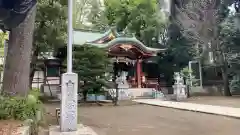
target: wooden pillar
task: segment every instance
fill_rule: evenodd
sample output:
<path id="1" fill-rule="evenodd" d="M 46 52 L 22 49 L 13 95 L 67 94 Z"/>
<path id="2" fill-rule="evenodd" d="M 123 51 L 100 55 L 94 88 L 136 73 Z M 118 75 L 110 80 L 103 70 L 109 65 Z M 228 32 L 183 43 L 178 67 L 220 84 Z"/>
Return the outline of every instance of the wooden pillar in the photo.
<path id="1" fill-rule="evenodd" d="M 137 75 L 136 73 L 137 79 L 136 78 L 137 81 L 137 87 L 140 88 L 141 88 L 141 75 L 142 69 L 141 64 L 142 60 L 141 59 L 137 59 L 136 65 L 137 69 L 136 68 L 137 72 L 136 71 Z"/>

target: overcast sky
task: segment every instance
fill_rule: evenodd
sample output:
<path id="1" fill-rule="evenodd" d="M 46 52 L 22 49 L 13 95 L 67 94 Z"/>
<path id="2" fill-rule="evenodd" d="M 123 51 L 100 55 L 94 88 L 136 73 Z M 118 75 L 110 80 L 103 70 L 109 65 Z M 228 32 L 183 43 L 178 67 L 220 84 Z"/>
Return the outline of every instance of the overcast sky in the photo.
<path id="1" fill-rule="evenodd" d="M 229 5 L 230 13 L 235 13 L 235 10 L 234 5 L 233 3 L 230 7 Z"/>

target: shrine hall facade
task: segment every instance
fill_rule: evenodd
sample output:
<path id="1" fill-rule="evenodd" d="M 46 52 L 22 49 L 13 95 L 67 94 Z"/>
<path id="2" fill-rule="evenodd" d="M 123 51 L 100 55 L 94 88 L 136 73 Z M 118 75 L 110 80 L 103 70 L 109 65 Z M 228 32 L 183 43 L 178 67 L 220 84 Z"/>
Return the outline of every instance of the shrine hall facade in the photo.
<path id="1" fill-rule="evenodd" d="M 148 47 L 138 40 L 133 36 L 128 36 L 118 33 L 113 27 L 104 33 L 84 31 L 82 30 L 75 30 L 73 33 L 73 42 L 74 46 L 85 45 L 93 46 L 97 47 L 102 48 L 108 51 L 108 55 L 111 59 L 114 65 L 114 76 L 118 76 L 120 72 L 126 73 L 125 77 L 131 89 L 132 88 L 148 88 L 157 87 L 159 83 L 159 75 L 157 61 L 153 62 L 147 62 L 148 59 L 158 55 L 157 54 L 165 51 L 165 49 L 153 48 Z"/>

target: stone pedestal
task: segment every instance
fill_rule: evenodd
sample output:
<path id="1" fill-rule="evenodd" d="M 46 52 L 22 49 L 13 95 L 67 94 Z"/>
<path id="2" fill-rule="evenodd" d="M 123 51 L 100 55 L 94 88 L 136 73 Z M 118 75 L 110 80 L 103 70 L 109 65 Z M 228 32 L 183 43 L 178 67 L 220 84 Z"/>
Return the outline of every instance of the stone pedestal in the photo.
<path id="1" fill-rule="evenodd" d="M 90 127 L 85 126 L 81 124 L 80 124 L 78 125 L 77 126 L 77 130 L 72 132 L 62 132 L 60 131 L 60 127 L 58 126 L 51 126 L 49 129 L 49 135 L 97 135 L 97 133 L 93 131 Z"/>
<path id="2" fill-rule="evenodd" d="M 77 100 L 78 82 L 78 75 L 74 73 L 65 73 L 62 75 L 61 92 L 61 111 L 60 124 L 60 128 L 62 132 L 68 132 L 77 131 L 78 126 L 77 125 L 77 106 L 78 100 Z"/>
<path id="3" fill-rule="evenodd" d="M 174 86 L 173 84 L 174 94 L 175 96 L 177 101 L 179 101 L 183 100 L 187 98 L 186 86 L 182 84 L 175 84 Z"/>

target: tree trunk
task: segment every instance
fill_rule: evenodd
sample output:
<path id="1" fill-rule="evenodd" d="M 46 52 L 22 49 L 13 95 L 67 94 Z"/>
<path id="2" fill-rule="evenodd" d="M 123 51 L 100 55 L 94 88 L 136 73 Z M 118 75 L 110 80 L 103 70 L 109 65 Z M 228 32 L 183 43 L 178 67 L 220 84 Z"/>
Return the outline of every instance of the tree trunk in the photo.
<path id="1" fill-rule="evenodd" d="M 31 56 L 33 37 L 34 24 L 35 20 L 36 10 L 36 6 L 34 6 L 28 13 L 27 17 L 25 19 L 20 25 L 15 28 L 11 29 L 8 49 L 8 53 L 6 59 L 6 64 L 4 72 L 3 85 L 3 89 L 7 94 L 14 95 L 26 96 L 29 90 L 29 78 L 30 68 Z"/>
<path id="2" fill-rule="evenodd" d="M 221 68 L 222 73 L 222 77 L 224 86 L 224 96 L 232 96 L 231 91 L 230 93 L 229 82 L 227 70 L 226 68 L 228 67 L 225 66 Z"/>
<path id="3" fill-rule="evenodd" d="M 87 90 L 83 90 L 82 94 L 83 92 L 83 101 L 86 102 L 87 100 L 87 95 L 88 91 Z"/>

